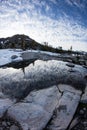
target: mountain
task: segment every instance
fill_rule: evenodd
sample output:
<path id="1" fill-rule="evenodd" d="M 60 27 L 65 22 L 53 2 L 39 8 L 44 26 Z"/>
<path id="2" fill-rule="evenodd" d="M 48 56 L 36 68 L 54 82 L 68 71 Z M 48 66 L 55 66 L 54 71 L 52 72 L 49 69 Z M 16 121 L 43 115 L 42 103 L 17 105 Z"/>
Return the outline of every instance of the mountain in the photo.
<path id="1" fill-rule="evenodd" d="M 11 37 L 4 38 L 0 38 L 0 48 L 3 48 L 1 49 L 6 48 L 16 48 L 29 49 L 40 49 L 38 48 L 42 46 L 41 45 L 29 37 L 25 35 L 21 35 L 17 34 L 18 35 L 15 35 Z"/>
<path id="2" fill-rule="evenodd" d="M 40 50 L 47 51 L 51 51 L 55 52 L 56 50 L 56 49 L 49 46 L 48 45 L 45 41 L 44 45 L 41 44 L 32 39 L 28 36 L 21 34 L 22 35 L 16 34 L 18 35 L 15 35 L 11 37 L 4 38 L 0 38 L 0 49 L 12 48 L 23 49 L 23 50 L 28 49 Z"/>

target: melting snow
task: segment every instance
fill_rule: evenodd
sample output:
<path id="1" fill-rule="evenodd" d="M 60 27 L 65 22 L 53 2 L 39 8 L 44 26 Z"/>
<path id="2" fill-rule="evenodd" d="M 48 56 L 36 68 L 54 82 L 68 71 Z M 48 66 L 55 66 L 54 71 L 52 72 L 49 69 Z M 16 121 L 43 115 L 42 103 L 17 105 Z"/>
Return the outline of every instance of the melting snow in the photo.
<path id="1" fill-rule="evenodd" d="M 21 54 L 24 53 L 32 52 L 42 54 L 46 54 L 52 56 L 57 56 L 60 54 L 49 52 L 37 50 L 28 50 L 24 51 L 20 49 L 1 49 L 0 52 L 0 66 L 7 64 L 13 61 L 16 61 L 14 62 L 21 60 L 22 60 Z M 13 59 L 12 56 L 15 55 L 18 57 Z"/>
<path id="2" fill-rule="evenodd" d="M 0 66 L 3 65 L 4 65 L 13 61 L 15 61 L 22 60 L 21 56 L 20 58 L 21 54 L 21 51 L 16 49 L 15 50 L 11 49 L 1 49 L 0 52 Z M 15 55 L 18 57 L 15 59 L 10 58 L 14 55 Z"/>

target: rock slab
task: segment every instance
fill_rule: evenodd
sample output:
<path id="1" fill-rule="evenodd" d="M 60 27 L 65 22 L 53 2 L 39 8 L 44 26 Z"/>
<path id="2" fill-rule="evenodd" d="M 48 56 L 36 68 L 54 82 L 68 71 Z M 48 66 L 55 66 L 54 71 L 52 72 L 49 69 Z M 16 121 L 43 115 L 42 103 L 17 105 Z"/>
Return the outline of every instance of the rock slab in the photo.
<path id="1" fill-rule="evenodd" d="M 71 92 L 66 90 L 67 91 L 64 91 L 62 96 L 60 100 L 59 99 L 59 104 L 58 104 L 56 109 L 55 111 L 55 115 L 50 123 L 48 127 L 48 130 L 66 130 L 71 121 L 73 117 L 79 102 L 80 98 L 80 96 L 81 92 L 77 92 L 79 91 L 77 89 L 75 93 L 73 89 L 71 89 Z M 62 87 L 63 90 L 64 85 L 60 87 Z M 66 87 L 66 84 L 65 86 L 66 88 L 69 87 L 69 86 Z"/>
<path id="2" fill-rule="evenodd" d="M 24 100 L 20 103 L 18 103 L 10 108 L 9 109 L 7 113 L 7 115 L 17 121 L 21 126 L 23 130 L 40 130 L 44 129 L 46 125 L 51 118 L 53 114 L 53 112 L 58 103 L 58 101 L 61 95 L 60 94 L 56 86 L 53 86 L 53 87 L 46 89 L 44 89 L 39 91 L 33 92 L 26 97 L 25 100 Z"/>

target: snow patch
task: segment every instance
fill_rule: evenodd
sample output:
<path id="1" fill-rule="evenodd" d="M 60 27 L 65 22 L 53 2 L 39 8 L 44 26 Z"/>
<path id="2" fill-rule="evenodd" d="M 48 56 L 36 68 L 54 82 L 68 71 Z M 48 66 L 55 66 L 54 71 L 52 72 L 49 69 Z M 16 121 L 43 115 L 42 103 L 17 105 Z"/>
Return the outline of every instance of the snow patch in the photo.
<path id="1" fill-rule="evenodd" d="M 39 55 L 42 54 L 53 56 L 57 56 L 60 55 L 60 54 L 49 52 L 37 50 L 28 50 L 24 51 L 20 49 L 1 49 L 0 52 L 0 66 L 10 63 L 14 61 L 16 62 L 19 61 L 23 60 L 21 56 L 23 52 L 24 53 L 32 52 L 35 53 L 39 53 Z M 14 57 L 16 58 L 12 58 L 12 56 Z M 15 55 L 16 55 L 16 56 L 15 57 Z"/>
<path id="2" fill-rule="evenodd" d="M 17 61 L 22 60 L 21 55 L 21 51 L 16 49 L 15 50 L 11 49 L 1 49 L 0 52 L 0 66 L 7 64 L 13 61 Z M 17 55 L 17 58 L 15 59 L 10 58 L 14 55 Z"/>

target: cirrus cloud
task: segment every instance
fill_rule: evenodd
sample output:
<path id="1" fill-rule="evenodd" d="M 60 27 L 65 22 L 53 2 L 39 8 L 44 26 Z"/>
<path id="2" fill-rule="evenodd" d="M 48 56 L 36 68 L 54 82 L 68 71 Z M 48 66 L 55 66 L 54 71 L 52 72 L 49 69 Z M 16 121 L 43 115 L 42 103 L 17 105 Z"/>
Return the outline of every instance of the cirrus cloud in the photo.
<path id="1" fill-rule="evenodd" d="M 46 12 L 50 12 L 51 10 L 51 15 L 54 15 L 54 11 L 53 13 L 50 6 L 50 4 L 47 4 L 45 0 L 44 1 L 38 0 L 35 1 L 33 0 L 32 1 L 28 0 L 24 2 L 23 0 L 15 0 L 15 3 L 14 0 L 4 0 L 2 1 L 0 0 L 1 4 L 0 5 L 0 37 L 5 37 L 10 36 L 16 34 L 24 34 L 28 35 L 32 38 L 41 43 L 45 41 L 46 41 L 51 45 L 55 47 L 62 46 L 63 46 L 64 49 L 68 49 L 72 45 L 74 49 L 87 51 L 86 49 L 87 47 L 87 28 L 83 26 L 82 26 L 75 21 L 71 19 L 70 20 L 65 12 L 63 12 L 65 17 L 61 17 L 58 19 L 53 19 L 50 17 L 44 14 L 43 10 L 42 10 L 44 7 Z M 53 3 L 53 0 L 49 0 L 49 1 Z M 57 4 L 55 0 L 53 4 Z M 49 14 L 50 16 L 50 13 Z"/>

